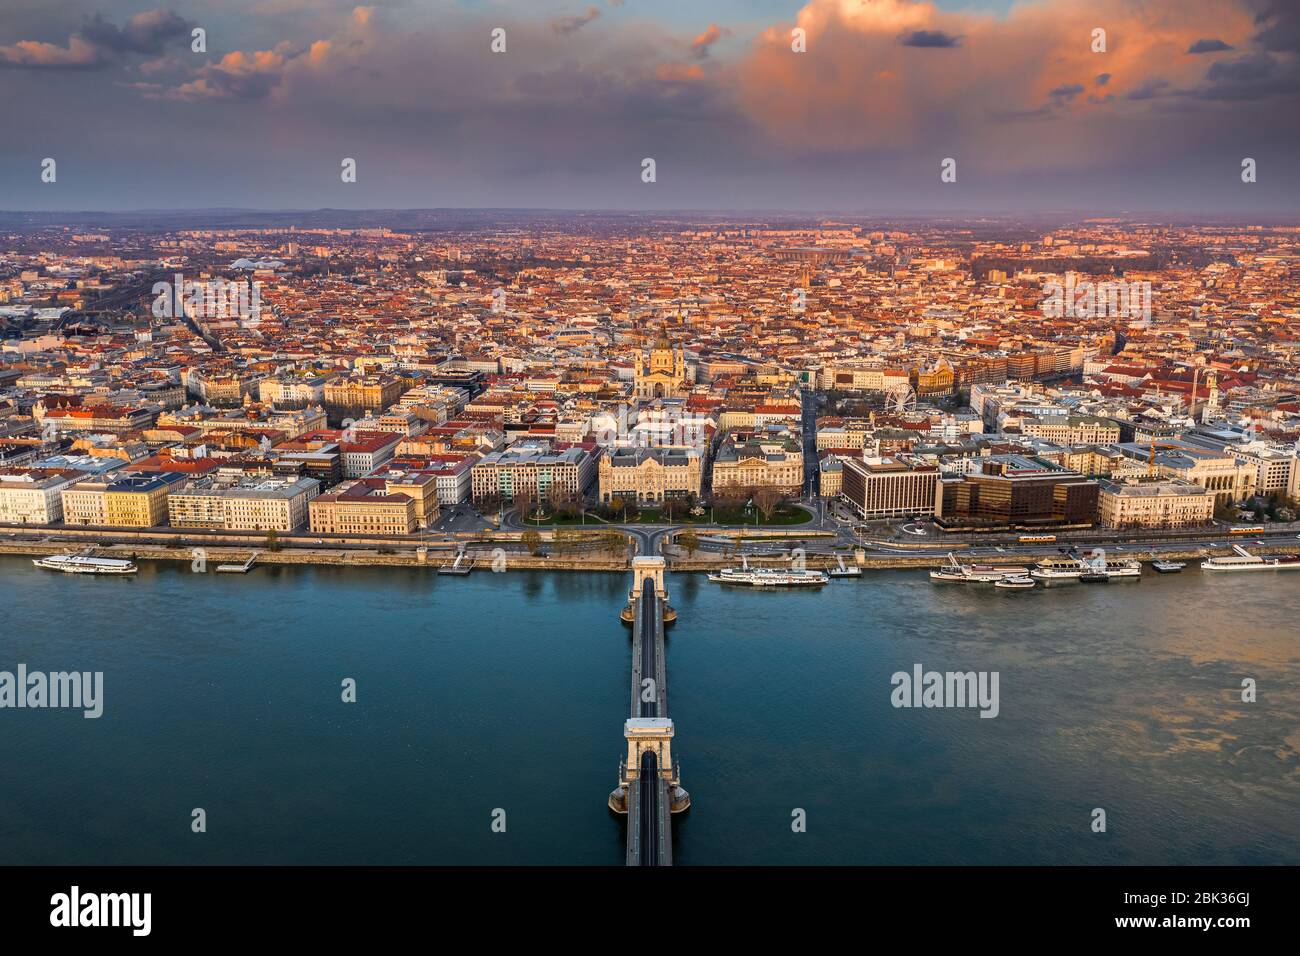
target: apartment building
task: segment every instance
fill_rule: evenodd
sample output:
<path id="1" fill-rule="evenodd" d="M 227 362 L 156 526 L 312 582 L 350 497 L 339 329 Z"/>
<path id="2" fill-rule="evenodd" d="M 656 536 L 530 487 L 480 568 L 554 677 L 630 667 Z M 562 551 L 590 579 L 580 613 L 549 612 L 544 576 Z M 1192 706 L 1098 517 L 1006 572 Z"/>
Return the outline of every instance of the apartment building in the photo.
<path id="1" fill-rule="evenodd" d="M 523 493 L 537 500 L 550 500 L 558 494 L 577 499 L 583 495 L 596 477 L 597 466 L 593 454 L 582 447 L 574 446 L 558 452 L 542 445 L 527 445 L 489 453 L 473 466 L 471 474 L 472 492 L 475 501 L 497 498 L 508 501 Z"/>
<path id="2" fill-rule="evenodd" d="M 40 469 L 29 469 L 0 474 L 0 524 L 51 524 L 61 521 L 63 516 L 62 491 L 84 476 L 76 472 L 71 473 Z"/>
<path id="3" fill-rule="evenodd" d="M 192 482 L 169 493 L 167 503 L 170 523 L 173 527 L 202 528 L 236 531 L 294 531 L 307 524 L 309 502 L 320 493 L 320 483 L 312 477 L 231 479 L 209 477 Z"/>

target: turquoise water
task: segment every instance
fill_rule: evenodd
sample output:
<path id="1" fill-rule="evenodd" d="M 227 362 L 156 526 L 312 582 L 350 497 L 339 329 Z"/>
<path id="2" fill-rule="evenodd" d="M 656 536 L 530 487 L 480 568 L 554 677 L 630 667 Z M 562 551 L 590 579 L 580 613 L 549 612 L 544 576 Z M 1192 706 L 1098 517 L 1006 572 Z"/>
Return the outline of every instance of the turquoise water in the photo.
<path id="1" fill-rule="evenodd" d="M 262 566 L 248 575 L 194 575 L 185 564 L 144 564 L 136 580 L 84 578 L 35 570 L 27 558 L 0 558 L 0 670 L 103 670 L 104 716 L 88 721 L 77 711 L 0 709 L 0 864 L 223 863 L 622 864 L 624 824 L 605 809 L 622 747 L 631 648 L 617 617 L 629 582 L 627 576 L 525 573 L 443 578 L 418 570 Z M 932 584 L 922 571 L 879 572 L 814 593 L 765 594 L 721 588 L 696 575 L 668 577 L 680 621 L 669 633 L 668 662 L 675 751 L 695 806 L 674 821 L 677 864 L 1300 863 L 1299 575 L 1202 575 L 1193 568 L 1180 575 L 1025 593 Z M 998 671 L 1000 716 L 982 720 L 975 709 L 894 709 L 890 675 L 919 663 L 928 669 Z M 1240 702 L 1241 678 L 1257 680 L 1258 702 Z M 207 810 L 207 833 L 190 832 L 192 808 Z M 342 703 L 340 681 L 357 680 L 357 703 Z M 1094 807 L 1107 810 L 1107 833 L 1091 832 Z M 807 812 L 807 833 L 791 832 L 793 809 Z M 506 811 L 506 833 L 491 832 L 494 809 Z"/>

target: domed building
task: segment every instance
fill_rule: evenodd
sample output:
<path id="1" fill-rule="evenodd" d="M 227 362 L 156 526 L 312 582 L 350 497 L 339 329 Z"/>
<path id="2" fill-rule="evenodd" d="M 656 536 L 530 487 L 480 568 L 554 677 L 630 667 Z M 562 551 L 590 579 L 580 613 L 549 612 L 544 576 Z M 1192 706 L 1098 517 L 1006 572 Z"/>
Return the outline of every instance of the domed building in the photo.
<path id="1" fill-rule="evenodd" d="M 635 393 L 638 399 L 648 399 L 674 397 L 686 394 L 687 388 L 684 349 L 671 343 L 665 334 L 661 334 L 649 351 L 648 355 L 643 355 L 638 361 L 635 373 Z"/>

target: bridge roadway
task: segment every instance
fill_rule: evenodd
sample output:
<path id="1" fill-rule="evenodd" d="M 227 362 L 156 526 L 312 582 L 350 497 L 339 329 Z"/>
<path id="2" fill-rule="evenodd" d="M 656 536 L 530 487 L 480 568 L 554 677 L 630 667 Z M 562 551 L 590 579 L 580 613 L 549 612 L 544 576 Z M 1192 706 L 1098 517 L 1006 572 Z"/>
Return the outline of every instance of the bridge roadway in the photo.
<path id="1" fill-rule="evenodd" d="M 664 866 L 672 864 L 670 813 L 670 797 L 667 780 L 661 772 L 654 751 L 648 751 L 642 755 L 636 786 L 628 788 L 627 841 L 626 863 L 630 866 Z M 666 671 L 664 659 L 664 626 L 662 606 L 653 578 L 644 579 L 633 623 L 633 659 L 630 713 L 638 718 L 668 717 Z M 644 680 L 653 680 L 653 694 L 650 700 L 643 699 Z"/>

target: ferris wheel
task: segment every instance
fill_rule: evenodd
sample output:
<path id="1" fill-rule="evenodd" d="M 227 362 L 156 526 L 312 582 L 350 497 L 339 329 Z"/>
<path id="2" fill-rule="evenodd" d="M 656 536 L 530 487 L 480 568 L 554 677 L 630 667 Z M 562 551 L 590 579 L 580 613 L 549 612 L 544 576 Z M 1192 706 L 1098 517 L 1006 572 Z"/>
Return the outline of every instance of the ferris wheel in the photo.
<path id="1" fill-rule="evenodd" d="M 895 389 L 887 393 L 885 402 L 887 410 L 902 415 L 916 411 L 917 401 L 915 392 L 909 385 L 908 387 Z"/>

